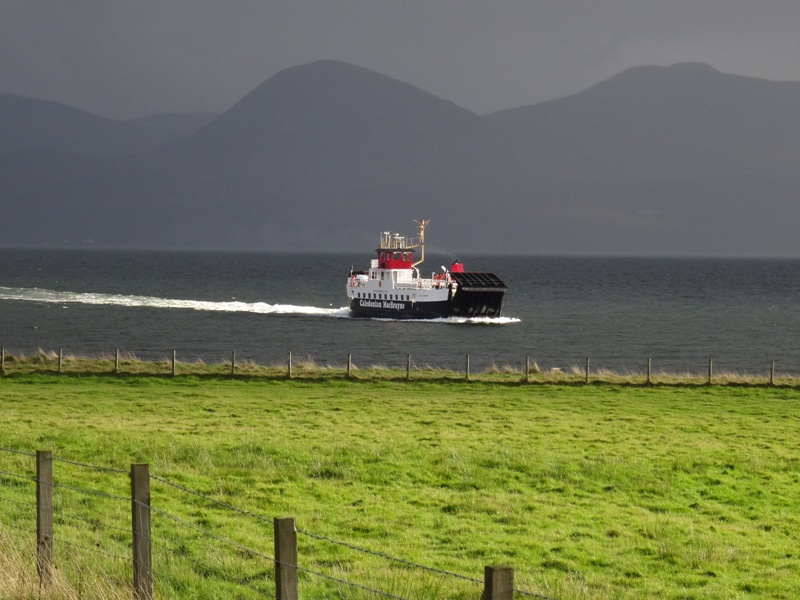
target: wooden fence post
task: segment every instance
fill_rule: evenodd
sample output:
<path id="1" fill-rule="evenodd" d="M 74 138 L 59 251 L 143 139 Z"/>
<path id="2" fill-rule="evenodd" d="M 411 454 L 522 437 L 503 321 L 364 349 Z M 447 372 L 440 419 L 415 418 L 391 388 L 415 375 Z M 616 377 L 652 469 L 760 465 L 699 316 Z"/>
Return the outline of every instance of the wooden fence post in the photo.
<path id="1" fill-rule="evenodd" d="M 407 354 L 406 369 L 406 379 L 410 381 L 411 363 L 411 358 L 410 354 L 411 353 Z"/>
<path id="2" fill-rule="evenodd" d="M 120 353 L 119 349 L 116 349 L 115 357 L 115 361 L 114 374 L 117 375 L 119 374 L 120 354 Z"/>
<path id="3" fill-rule="evenodd" d="M 233 377 L 235 376 L 236 358 L 236 350 L 232 351 L 231 365 L 231 369 L 230 376 Z"/>
<path id="4" fill-rule="evenodd" d="M 132 514 L 133 554 L 133 584 L 134 600 L 151 600 L 154 598 L 151 553 L 150 499 L 150 480 L 148 464 L 132 464 L 130 473 L 131 483 Z"/>
<path id="5" fill-rule="evenodd" d="M 274 541 L 276 596 L 276 600 L 298 600 L 297 553 L 297 538 L 294 518 L 290 517 L 274 518 Z"/>
<path id="6" fill-rule="evenodd" d="M 586 356 L 585 375 L 585 383 L 587 384 L 589 383 L 590 363 L 590 358 Z"/>
<path id="7" fill-rule="evenodd" d="M 172 354 L 172 377 L 176 376 L 176 351 L 177 350 L 173 349 Z"/>
<path id="8" fill-rule="evenodd" d="M 506 566 L 486 566 L 484 572 L 484 587 L 482 600 L 513 600 L 514 592 L 514 568 Z"/>
<path id="9" fill-rule="evenodd" d="M 771 362 L 770 379 L 770 386 L 774 385 L 775 367 L 775 361 L 774 358 Z"/>
<path id="10" fill-rule="evenodd" d="M 528 383 L 530 382 L 530 357 L 526 355 L 525 364 L 525 382 Z"/>
<path id="11" fill-rule="evenodd" d="M 37 568 L 40 584 L 45 587 L 50 581 L 52 574 L 53 542 L 53 502 L 52 451 L 36 451 L 36 484 L 37 506 Z"/>
<path id="12" fill-rule="evenodd" d="M 57 370 L 58 374 L 61 374 L 62 370 L 63 358 L 63 348 L 60 348 L 58 358 L 58 365 Z"/>
<path id="13" fill-rule="evenodd" d="M 292 352 L 290 351 L 288 352 L 287 367 L 287 378 L 290 379 L 292 378 Z"/>
<path id="14" fill-rule="evenodd" d="M 712 384 L 713 368 L 713 361 L 710 357 L 708 363 L 708 377 L 707 384 L 710 385 Z"/>
<path id="15" fill-rule="evenodd" d="M 651 359 L 652 358 L 648 357 L 647 362 L 647 380 L 646 382 L 648 386 L 651 385 Z"/>
<path id="16" fill-rule="evenodd" d="M 348 352 L 347 359 L 347 368 L 346 375 L 348 379 L 351 378 L 352 360 L 352 354 Z"/>
<path id="17" fill-rule="evenodd" d="M 468 381 L 470 380 L 470 358 L 469 354 L 466 355 L 465 374 L 465 380 Z"/>
<path id="18" fill-rule="evenodd" d="M 3 348 L 0 348 L 0 374 L 4 374 L 5 372 L 5 347 L 1 347 Z"/>

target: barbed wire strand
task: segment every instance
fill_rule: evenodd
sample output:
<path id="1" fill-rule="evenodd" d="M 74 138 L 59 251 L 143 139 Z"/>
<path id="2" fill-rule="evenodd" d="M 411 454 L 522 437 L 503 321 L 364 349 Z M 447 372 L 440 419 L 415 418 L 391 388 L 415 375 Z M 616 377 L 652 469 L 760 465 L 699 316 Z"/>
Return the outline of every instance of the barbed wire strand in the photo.
<path id="1" fill-rule="evenodd" d="M 57 483 L 53 482 L 52 484 L 54 488 L 61 488 L 84 493 L 117 500 L 130 501 L 131 497 L 117 495 L 90 489 L 67 485 L 68 484 Z"/>
<path id="2" fill-rule="evenodd" d="M 21 506 L 29 507 L 29 508 L 37 506 L 36 502 L 24 502 L 16 500 L 0 497 L 0 502 L 4 502 Z"/>
<path id="3" fill-rule="evenodd" d="M 96 522 L 84 517 L 79 516 L 75 514 L 68 514 L 62 511 L 58 512 L 58 518 L 67 521 L 79 521 L 93 526 L 97 530 L 106 529 L 118 531 L 126 533 L 131 533 L 131 528 L 124 528 L 102 522 Z"/>
<path id="4" fill-rule="evenodd" d="M 270 561 L 275 563 L 275 558 L 262 553 L 237 542 L 233 541 L 207 531 L 197 526 L 167 512 L 150 506 L 151 511 L 177 523 L 213 539 L 236 548 L 243 551 Z M 148 506 L 138 501 L 133 501 L 143 506 Z"/>
<path id="5" fill-rule="evenodd" d="M 129 562 L 131 558 L 130 556 L 125 556 L 125 557 L 99 549 L 69 541 L 58 536 L 54 535 L 53 538 L 54 543 L 57 542 L 72 547 L 81 549 L 95 553 L 102 554 L 115 559 Z"/>
<path id="6" fill-rule="evenodd" d="M 273 523 L 272 519 L 237 507 L 228 503 L 218 500 L 204 494 L 197 492 L 186 487 L 168 480 L 151 474 L 150 478 L 180 490 L 184 492 L 206 500 L 210 502 L 229 509 L 241 514 L 249 516 L 266 523 Z"/>
<path id="7" fill-rule="evenodd" d="M 297 533 L 305 535 L 309 537 L 342 546 L 354 550 L 407 565 L 434 573 L 448 576 L 475 583 L 483 584 L 483 580 L 436 568 L 423 565 L 404 559 L 397 558 L 387 554 L 362 548 L 348 543 L 333 539 L 323 535 L 315 534 L 298 529 Z"/>
<path id="8" fill-rule="evenodd" d="M 516 594 L 522 595 L 524 596 L 536 598 L 540 600 L 555 600 L 554 598 L 547 596 L 535 593 L 517 589 L 515 587 L 514 592 Z"/>
<path id="9" fill-rule="evenodd" d="M 36 457 L 36 454 L 4 447 L 0 447 L 0 451 L 10 453 L 22 455 L 34 458 Z"/>
<path id="10" fill-rule="evenodd" d="M 53 457 L 53 462 L 59 462 L 91 469 L 101 471 L 122 474 L 129 475 L 129 471 L 124 470 L 115 468 L 99 466 L 61 458 Z"/>
<path id="11" fill-rule="evenodd" d="M 404 598 L 391 593 L 379 590 L 338 578 L 300 566 L 282 562 L 275 560 L 276 563 L 284 566 L 296 569 L 301 572 L 303 572 L 328 580 L 341 584 L 367 591 L 371 593 L 398 600 L 408 600 Z"/>
<path id="12" fill-rule="evenodd" d="M 30 481 L 37 482 L 37 478 L 35 477 L 26 476 L 11 472 L 0 470 L 0 475 L 3 475 L 13 477 Z"/>

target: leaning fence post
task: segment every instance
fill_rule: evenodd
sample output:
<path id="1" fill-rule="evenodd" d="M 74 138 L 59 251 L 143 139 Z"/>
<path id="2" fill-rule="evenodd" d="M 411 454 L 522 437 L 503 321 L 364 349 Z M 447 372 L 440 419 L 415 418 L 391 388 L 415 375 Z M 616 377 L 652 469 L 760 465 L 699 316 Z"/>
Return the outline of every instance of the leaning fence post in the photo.
<path id="1" fill-rule="evenodd" d="M 274 518 L 274 541 L 276 596 L 276 600 L 298 600 L 297 553 L 297 538 L 294 518 L 290 517 Z"/>
<path id="2" fill-rule="evenodd" d="M 150 496 L 150 477 L 148 464 L 132 464 L 130 473 L 131 483 L 132 516 L 133 552 L 133 584 L 134 600 L 152 600 L 154 596 L 151 555 Z"/>
<path id="3" fill-rule="evenodd" d="M 484 587 L 482 600 L 513 600 L 514 592 L 514 568 L 506 566 L 486 566 L 484 570 Z"/>
<path id="4" fill-rule="evenodd" d="M 37 568 L 40 584 L 44 586 L 50 582 L 52 574 L 53 540 L 53 498 L 52 451 L 36 451 L 36 484 L 37 506 Z"/>

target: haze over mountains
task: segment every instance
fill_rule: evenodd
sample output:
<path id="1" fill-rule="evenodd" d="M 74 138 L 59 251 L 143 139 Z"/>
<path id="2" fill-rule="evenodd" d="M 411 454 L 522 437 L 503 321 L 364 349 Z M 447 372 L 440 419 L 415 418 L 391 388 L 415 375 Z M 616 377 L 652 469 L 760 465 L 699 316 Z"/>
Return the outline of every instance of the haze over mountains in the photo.
<path id="1" fill-rule="evenodd" d="M 0 95 L 0 246 L 71 246 L 201 248 L 308 251 L 339 250 L 372 252 L 381 230 L 413 233 L 413 219 L 430 218 L 428 249 L 445 253 L 469 252 L 664 255 L 800 256 L 797 228 L 800 214 L 800 82 L 777 82 L 720 73 L 708 65 L 695 63 L 629 69 L 579 94 L 530 106 L 479 116 L 411 85 L 345 63 L 325 60 L 283 71 L 262 84 L 221 115 L 162 115 L 130 121 L 110 121 L 53 102 Z"/>

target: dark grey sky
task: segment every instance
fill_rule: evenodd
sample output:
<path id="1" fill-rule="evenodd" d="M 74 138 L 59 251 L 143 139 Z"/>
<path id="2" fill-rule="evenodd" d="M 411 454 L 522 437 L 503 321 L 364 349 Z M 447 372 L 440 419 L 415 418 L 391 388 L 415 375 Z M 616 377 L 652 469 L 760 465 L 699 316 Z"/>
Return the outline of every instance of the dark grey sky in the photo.
<path id="1" fill-rule="evenodd" d="M 725 72 L 779 80 L 800 80 L 800 0 L 225 0 L 0 0 L 0 92 L 53 100 L 119 119 L 167 111 L 221 111 L 283 68 L 325 58 L 344 60 L 413 84 L 478 113 L 525 105 L 579 91 L 629 67 L 644 64 L 666 65 L 686 61 L 704 61 Z"/>

